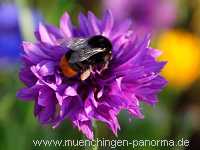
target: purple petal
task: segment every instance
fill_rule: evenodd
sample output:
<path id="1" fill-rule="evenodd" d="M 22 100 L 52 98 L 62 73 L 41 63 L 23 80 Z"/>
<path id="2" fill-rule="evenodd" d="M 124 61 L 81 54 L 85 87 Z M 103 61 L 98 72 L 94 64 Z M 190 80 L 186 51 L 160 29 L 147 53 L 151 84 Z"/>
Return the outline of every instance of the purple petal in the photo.
<path id="1" fill-rule="evenodd" d="M 95 109 L 95 113 L 94 117 L 98 120 L 100 120 L 108 124 L 108 125 L 112 130 L 115 135 L 117 135 L 118 128 L 119 130 L 120 128 L 116 115 L 118 114 L 112 110 L 112 108 L 107 105 L 103 104 L 100 104 L 96 110 Z"/>
<path id="2" fill-rule="evenodd" d="M 46 27 L 46 28 L 48 32 L 49 32 L 55 36 L 57 40 L 58 39 L 62 39 L 63 37 L 61 33 L 60 29 L 52 25 L 48 25 L 50 24 L 44 26 Z"/>
<path id="3" fill-rule="evenodd" d="M 19 77 L 22 82 L 23 82 L 28 86 L 32 86 L 36 83 L 37 79 L 31 71 L 30 68 L 26 67 L 27 68 L 22 68 L 19 73 Z"/>
<path id="4" fill-rule="evenodd" d="M 81 13 L 80 13 L 78 17 L 79 19 L 80 32 L 83 32 L 83 35 L 86 35 L 84 36 L 89 35 L 88 22 L 87 18 Z"/>
<path id="5" fill-rule="evenodd" d="M 88 139 L 93 140 L 94 138 L 94 137 L 92 129 L 92 122 L 90 120 L 86 121 L 73 120 L 73 124 L 77 127 L 78 127 L 79 130 L 84 134 L 85 134 Z"/>
<path id="6" fill-rule="evenodd" d="M 66 96 L 77 96 L 77 94 L 76 89 L 70 86 L 66 88 L 65 92 L 64 92 Z"/>
<path id="7" fill-rule="evenodd" d="M 83 121 L 85 122 L 81 122 L 79 126 L 80 126 L 80 130 L 85 134 L 88 139 L 93 140 L 94 138 L 92 127 L 92 122 L 90 121 Z"/>
<path id="8" fill-rule="evenodd" d="M 155 58 L 159 57 L 162 53 L 162 51 L 156 49 L 150 48 L 149 47 L 149 52 L 151 56 Z"/>
<path id="9" fill-rule="evenodd" d="M 69 15 L 66 11 L 63 16 L 61 18 L 60 24 L 60 28 L 63 33 L 65 37 L 69 38 L 73 36 L 72 29 L 73 29 L 72 26 L 71 20 Z"/>
<path id="10" fill-rule="evenodd" d="M 38 94 L 38 90 L 40 89 L 41 85 L 40 84 L 36 84 L 31 87 L 27 88 L 25 88 L 21 89 L 17 94 L 17 97 L 23 100 L 31 100 L 35 98 Z"/>
<path id="11" fill-rule="evenodd" d="M 33 44 L 29 42 L 23 42 L 23 48 L 25 53 L 30 61 L 34 63 L 37 63 L 43 60 L 44 59 L 48 59 L 51 58 L 47 55 L 41 50 L 40 49 L 39 47 L 34 44 Z"/>
<path id="12" fill-rule="evenodd" d="M 39 32 L 40 38 L 42 42 L 47 43 L 51 45 L 55 44 L 54 43 L 53 40 L 53 36 L 49 33 L 44 25 L 40 24 L 39 25 Z"/>
<path id="13" fill-rule="evenodd" d="M 53 93 L 52 92 L 49 88 L 45 87 L 44 87 L 39 90 L 38 103 L 40 106 L 44 106 L 44 107 L 48 106 L 48 102 L 51 97 L 53 97 Z"/>
<path id="14" fill-rule="evenodd" d="M 48 76 L 56 74 L 55 73 L 55 62 L 49 61 L 43 60 L 45 61 L 41 61 L 38 65 L 37 63 L 36 69 L 38 70 L 38 74 L 40 74 L 42 76 Z"/>
<path id="15" fill-rule="evenodd" d="M 74 115 L 79 111 L 82 105 L 82 102 L 79 97 L 75 96 L 77 97 L 67 97 L 67 98 L 63 100 L 62 107 L 61 105 L 62 116 L 66 118 Z"/>
<path id="16" fill-rule="evenodd" d="M 112 30 L 114 24 L 114 20 L 111 12 L 110 11 L 106 11 L 104 15 L 103 22 L 103 34 L 104 36 L 108 36 L 109 38 L 110 33 Z"/>
<path id="17" fill-rule="evenodd" d="M 40 75 L 36 66 L 33 66 L 30 68 L 32 72 L 39 80 L 39 81 L 48 86 L 54 90 L 56 91 L 57 87 L 55 83 L 48 83 L 48 82 L 44 80 L 44 78 Z"/>
<path id="18" fill-rule="evenodd" d="M 99 35 L 100 34 L 99 23 L 98 19 L 96 17 L 92 12 L 88 12 L 88 18 L 91 28 L 92 31 L 90 32 L 96 35 Z"/>

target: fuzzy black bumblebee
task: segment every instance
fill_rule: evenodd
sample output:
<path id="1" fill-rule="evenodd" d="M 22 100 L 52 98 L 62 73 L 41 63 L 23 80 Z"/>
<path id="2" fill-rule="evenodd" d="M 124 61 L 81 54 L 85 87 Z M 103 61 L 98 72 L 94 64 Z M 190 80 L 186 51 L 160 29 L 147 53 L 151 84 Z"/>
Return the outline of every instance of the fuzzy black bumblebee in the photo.
<path id="1" fill-rule="evenodd" d="M 68 77 L 73 77 L 79 74 L 82 81 L 89 77 L 92 70 L 95 69 L 100 73 L 107 68 L 108 64 L 112 57 L 112 45 L 110 41 L 105 37 L 101 35 L 96 35 L 98 36 L 93 36 L 89 38 L 84 38 L 66 39 L 62 40 L 61 45 L 69 49 L 69 50 L 62 58 L 60 62 L 60 67 L 64 75 Z"/>

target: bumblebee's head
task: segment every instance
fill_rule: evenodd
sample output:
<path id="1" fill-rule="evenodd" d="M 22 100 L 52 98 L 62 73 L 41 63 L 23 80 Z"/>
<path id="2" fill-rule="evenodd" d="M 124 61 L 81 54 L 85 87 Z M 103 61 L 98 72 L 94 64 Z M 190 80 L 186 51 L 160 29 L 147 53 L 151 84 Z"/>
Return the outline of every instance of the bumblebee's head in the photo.
<path id="1" fill-rule="evenodd" d="M 101 35 L 96 35 L 98 36 L 94 36 L 89 39 L 88 42 L 89 45 L 94 48 L 104 48 L 108 51 L 111 51 L 112 49 L 112 45 L 110 41 L 105 37 Z"/>

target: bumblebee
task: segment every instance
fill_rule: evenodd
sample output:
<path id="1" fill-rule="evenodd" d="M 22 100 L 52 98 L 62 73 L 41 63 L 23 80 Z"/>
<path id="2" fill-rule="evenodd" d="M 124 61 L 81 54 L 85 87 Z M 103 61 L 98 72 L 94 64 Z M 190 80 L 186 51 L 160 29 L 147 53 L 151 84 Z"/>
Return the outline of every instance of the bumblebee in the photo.
<path id="1" fill-rule="evenodd" d="M 89 38 L 80 38 L 68 39 L 64 39 L 60 42 L 61 46 L 69 49 L 66 53 L 61 59 L 59 65 L 61 70 L 64 75 L 65 76 L 69 78 L 79 75 L 81 80 L 86 80 L 90 75 L 93 70 L 97 71 L 99 74 L 106 69 L 107 69 L 109 62 L 112 58 L 112 45 L 110 41 L 105 37 L 101 35 L 97 35 Z"/>

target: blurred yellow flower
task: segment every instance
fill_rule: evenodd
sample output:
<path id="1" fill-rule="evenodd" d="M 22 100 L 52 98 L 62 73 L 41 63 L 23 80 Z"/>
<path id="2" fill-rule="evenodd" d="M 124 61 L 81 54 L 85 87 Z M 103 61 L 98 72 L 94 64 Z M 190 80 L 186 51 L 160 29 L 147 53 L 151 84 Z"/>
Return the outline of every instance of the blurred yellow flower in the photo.
<path id="1" fill-rule="evenodd" d="M 187 87 L 197 79 L 199 75 L 200 71 L 200 39 L 196 36 L 191 33 L 190 33 L 183 31 L 175 30 L 171 30 L 160 35 L 157 42 L 158 46 L 159 49 L 163 50 L 163 54 L 159 59 L 168 61 L 168 62 L 162 73 L 168 80 L 170 85 L 171 85 L 178 88 L 182 88 Z"/>

